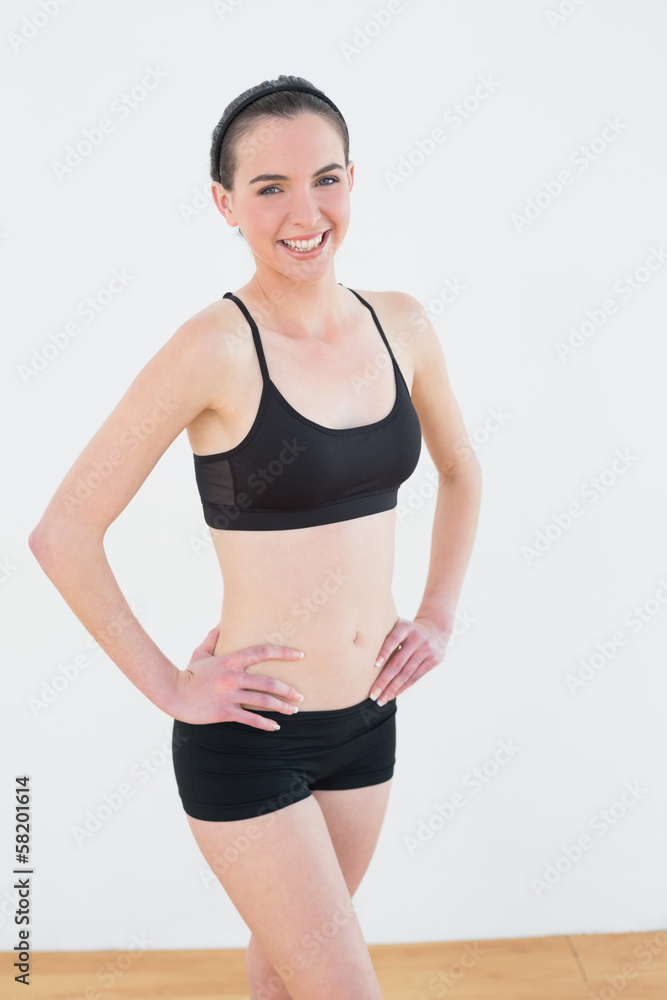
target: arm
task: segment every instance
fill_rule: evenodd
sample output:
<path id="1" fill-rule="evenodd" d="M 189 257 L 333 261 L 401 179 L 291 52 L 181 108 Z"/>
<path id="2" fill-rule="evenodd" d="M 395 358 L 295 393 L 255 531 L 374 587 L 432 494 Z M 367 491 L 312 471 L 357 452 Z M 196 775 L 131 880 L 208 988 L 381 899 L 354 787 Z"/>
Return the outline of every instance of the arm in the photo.
<path id="1" fill-rule="evenodd" d="M 220 397 L 220 374 L 227 369 L 220 356 L 223 338 L 215 324 L 216 313 L 209 308 L 186 322 L 144 367 L 66 475 L 28 539 L 32 553 L 81 623 L 134 685 L 158 707 L 169 714 L 179 669 L 158 648 L 133 614 L 118 585 L 106 557 L 103 542 L 108 527 L 120 515 L 172 441 L 202 411 Z M 82 488 L 81 479 L 91 487 Z"/>
<path id="2" fill-rule="evenodd" d="M 401 293 L 392 293 L 392 303 L 403 319 L 403 329 L 414 331 L 410 337 L 414 370 L 411 398 L 419 417 L 423 439 L 439 473 L 439 484 L 432 531 L 430 563 L 424 594 L 413 623 L 400 618 L 380 648 L 377 666 L 389 660 L 374 684 L 370 695 L 378 694 L 378 704 L 384 703 L 404 690 L 443 659 L 446 646 L 453 629 L 457 604 L 472 550 L 478 520 L 481 498 L 481 467 L 468 438 L 461 413 L 450 386 L 445 359 L 437 334 L 421 304 L 414 297 Z"/>
<path id="3" fill-rule="evenodd" d="M 423 439 L 439 474 L 439 484 L 432 531 L 430 564 L 424 594 L 415 619 L 425 619 L 435 623 L 449 638 L 452 632 L 457 604 L 474 543 L 481 501 L 481 467 L 468 438 L 459 407 L 452 392 L 443 351 L 436 333 L 425 312 L 417 300 L 407 296 L 410 300 L 413 320 L 422 332 L 415 339 L 415 371 L 411 396 L 420 420 Z"/>

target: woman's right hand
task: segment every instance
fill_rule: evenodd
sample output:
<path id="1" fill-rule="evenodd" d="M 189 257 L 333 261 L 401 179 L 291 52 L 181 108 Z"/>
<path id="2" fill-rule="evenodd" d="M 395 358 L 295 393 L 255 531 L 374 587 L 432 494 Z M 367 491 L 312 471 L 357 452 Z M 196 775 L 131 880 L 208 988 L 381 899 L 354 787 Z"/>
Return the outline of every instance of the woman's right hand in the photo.
<path id="1" fill-rule="evenodd" d="M 242 702 L 264 710 L 279 711 L 289 715 L 294 714 L 295 707 L 303 696 L 292 686 L 276 678 L 261 674 L 245 674 L 245 667 L 269 659 L 283 659 L 292 660 L 300 658 L 300 651 L 290 647 L 268 644 L 250 647 L 219 656 L 212 655 L 220 632 L 218 624 L 195 651 L 187 668 L 178 672 L 175 694 L 170 715 L 185 723 L 203 724 L 227 721 L 238 721 L 257 728 L 273 731 L 276 727 L 274 721 L 240 707 Z"/>

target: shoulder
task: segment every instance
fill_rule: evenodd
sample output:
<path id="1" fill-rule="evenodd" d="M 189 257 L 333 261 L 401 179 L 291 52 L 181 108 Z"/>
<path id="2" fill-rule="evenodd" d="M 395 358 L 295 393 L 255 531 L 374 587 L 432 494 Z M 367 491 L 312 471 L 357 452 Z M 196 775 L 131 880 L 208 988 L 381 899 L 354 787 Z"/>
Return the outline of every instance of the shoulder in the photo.
<path id="1" fill-rule="evenodd" d="M 247 324 L 237 306 L 229 299 L 219 299 L 210 303 L 184 321 L 175 332 L 171 340 L 177 340 L 183 349 L 192 348 L 216 350 L 229 343 L 228 334 L 236 332 L 239 318 L 247 329 Z"/>
<path id="2" fill-rule="evenodd" d="M 392 346 L 392 350 L 401 351 L 410 358 L 410 368 L 415 375 L 429 362 L 433 355 L 441 350 L 438 335 L 426 311 L 418 299 L 404 291 L 378 291 L 355 289 L 373 308 Z"/>
<path id="3" fill-rule="evenodd" d="M 185 370 L 191 367 L 219 381 L 221 372 L 229 371 L 232 377 L 245 355 L 243 344 L 252 345 L 252 336 L 249 326 L 238 307 L 229 299 L 221 299 L 210 303 L 184 321 L 176 330 L 164 346 L 163 350 L 179 362 Z"/>
<path id="4" fill-rule="evenodd" d="M 425 310 L 419 300 L 405 292 L 392 290 L 384 291 L 353 289 L 371 304 L 380 319 L 380 312 L 394 328 L 409 328 L 415 331 L 422 331 L 433 327 Z"/>

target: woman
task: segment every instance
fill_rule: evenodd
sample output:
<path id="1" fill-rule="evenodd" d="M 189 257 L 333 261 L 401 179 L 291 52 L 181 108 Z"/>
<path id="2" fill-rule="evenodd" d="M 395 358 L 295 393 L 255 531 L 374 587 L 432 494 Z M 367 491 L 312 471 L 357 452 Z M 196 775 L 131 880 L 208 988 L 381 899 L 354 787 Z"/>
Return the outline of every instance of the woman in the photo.
<path id="1" fill-rule="evenodd" d="M 351 900 L 371 859 L 386 809 L 394 763 L 396 698 L 443 659 L 476 529 L 482 478 L 449 383 L 437 335 L 416 299 L 401 292 L 356 292 L 336 282 L 333 259 L 347 232 L 354 172 L 345 120 L 332 101 L 303 78 L 283 76 L 252 88 L 231 102 L 213 133 L 211 164 L 213 201 L 230 226 L 239 226 L 257 268 L 248 283 L 188 319 L 146 365 L 66 476 L 30 538 L 31 549 L 79 619 L 137 688 L 174 719 L 173 759 L 179 794 L 196 842 L 252 933 L 246 961 L 252 997 L 377 1000 L 380 990 Z M 182 671 L 162 654 L 132 614 L 106 561 L 102 537 L 181 430 L 187 429 L 204 513 L 224 578 L 222 617 Z M 429 572 L 419 611 L 413 620 L 399 618 L 391 593 L 397 490 L 418 465 L 422 436 L 440 473 Z M 104 463 L 113 470 L 83 500 L 75 485 Z M 138 424 L 151 429 L 123 448 L 123 431 Z"/>

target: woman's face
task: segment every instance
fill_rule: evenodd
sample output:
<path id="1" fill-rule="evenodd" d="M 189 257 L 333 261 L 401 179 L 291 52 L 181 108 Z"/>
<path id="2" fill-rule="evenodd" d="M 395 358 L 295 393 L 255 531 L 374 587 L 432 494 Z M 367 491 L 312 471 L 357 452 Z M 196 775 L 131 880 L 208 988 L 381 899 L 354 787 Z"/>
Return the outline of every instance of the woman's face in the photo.
<path id="1" fill-rule="evenodd" d="M 232 192 L 227 191 L 214 181 L 213 192 L 217 206 L 230 225 L 238 225 L 256 260 L 288 277 L 298 281 L 312 281 L 322 277 L 329 267 L 349 225 L 350 203 L 349 193 L 353 183 L 354 164 L 350 162 L 345 170 L 343 145 L 338 133 L 321 115 L 303 114 L 293 119 L 270 118 L 261 120 L 240 142 L 237 153 L 237 168 Z M 281 241 L 306 241 L 319 240 L 319 245 L 309 248 L 288 247 Z"/>

